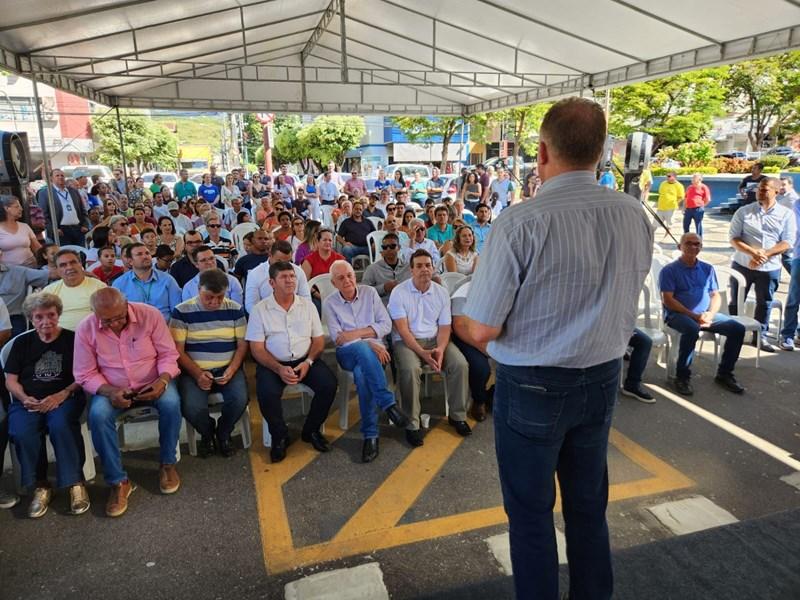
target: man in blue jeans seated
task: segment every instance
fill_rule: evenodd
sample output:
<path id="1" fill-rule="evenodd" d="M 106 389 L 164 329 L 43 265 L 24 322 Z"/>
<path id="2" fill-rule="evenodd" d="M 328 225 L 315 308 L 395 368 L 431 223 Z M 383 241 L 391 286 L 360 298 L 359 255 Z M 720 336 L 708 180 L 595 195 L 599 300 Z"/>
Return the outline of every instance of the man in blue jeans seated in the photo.
<path id="1" fill-rule="evenodd" d="M 746 330 L 742 324 L 718 312 L 721 304 L 721 297 L 718 291 L 719 287 L 713 266 L 697 259 L 703 244 L 701 238 L 693 233 L 685 233 L 681 238 L 679 246 L 681 257 L 663 268 L 659 277 L 659 282 L 665 314 L 665 324 L 681 333 L 678 356 L 675 388 L 681 395 L 692 396 L 693 390 L 690 382 L 691 372 L 690 368 L 697 339 L 702 329 L 725 336 L 726 340 L 715 380 L 719 385 L 732 392 L 739 394 L 744 393 L 744 388 L 738 384 L 733 374 L 735 364 L 738 359 Z"/>
<path id="2" fill-rule="evenodd" d="M 246 408 L 248 400 L 247 386 L 242 364 L 249 348 L 245 336 L 247 324 L 244 310 L 241 305 L 226 297 L 228 282 L 226 274 L 217 268 L 200 272 L 198 295 L 177 305 L 173 310 L 170 325 L 170 331 L 179 354 L 178 361 L 182 371 L 179 381 L 183 416 L 202 437 L 198 445 L 198 454 L 202 459 L 217 451 L 226 458 L 236 453 L 231 441 L 231 434 Z M 216 423 L 209 413 L 208 396 L 212 393 L 221 393 L 223 400 L 220 419 Z"/>
<path id="3" fill-rule="evenodd" d="M 330 268 L 331 280 L 338 293 L 331 294 L 323 301 L 323 316 L 328 326 L 330 337 L 337 346 L 336 353 L 337 360 L 343 369 L 353 372 L 358 394 L 361 417 L 361 432 L 364 438 L 362 453 L 362 462 L 372 462 L 378 455 L 379 450 L 376 405 L 386 413 L 392 423 L 399 428 L 405 428 L 410 421 L 397 405 L 393 393 L 388 389 L 384 367 L 391 359 L 383 340 L 391 332 L 392 321 L 376 290 L 368 285 L 356 285 L 355 272 L 349 263 L 340 260 L 333 263 Z"/>

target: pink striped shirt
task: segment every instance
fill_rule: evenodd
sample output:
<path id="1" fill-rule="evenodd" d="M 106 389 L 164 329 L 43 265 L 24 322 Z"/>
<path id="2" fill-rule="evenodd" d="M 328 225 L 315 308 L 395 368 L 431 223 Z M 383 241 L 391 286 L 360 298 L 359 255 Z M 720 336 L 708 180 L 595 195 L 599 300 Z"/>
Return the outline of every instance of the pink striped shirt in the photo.
<path id="1" fill-rule="evenodd" d="M 101 326 L 99 319 L 92 313 L 81 321 L 76 331 L 73 370 L 76 381 L 90 394 L 96 394 L 99 387 L 106 384 L 121 388 L 139 389 L 155 380 L 161 374 L 166 373 L 175 378 L 180 372 L 177 361 L 179 356 L 165 320 L 158 309 L 144 304 L 128 302 L 128 323 L 118 336 L 110 328 Z"/>

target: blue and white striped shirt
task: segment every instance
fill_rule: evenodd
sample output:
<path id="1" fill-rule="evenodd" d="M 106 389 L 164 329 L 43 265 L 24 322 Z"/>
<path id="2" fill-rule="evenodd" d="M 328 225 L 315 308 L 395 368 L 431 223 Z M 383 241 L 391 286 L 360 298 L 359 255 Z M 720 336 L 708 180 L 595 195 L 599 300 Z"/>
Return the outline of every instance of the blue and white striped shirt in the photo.
<path id="1" fill-rule="evenodd" d="M 639 201 L 630 196 L 598 186 L 592 171 L 576 171 L 562 174 L 546 181 L 534 200 L 509 207 L 494 221 L 471 286 L 465 314 L 478 322 L 503 329 L 499 337 L 488 345 L 489 354 L 500 363 L 509 365 L 587 368 L 622 356 L 635 326 L 637 301 L 651 262 L 653 232 Z"/>

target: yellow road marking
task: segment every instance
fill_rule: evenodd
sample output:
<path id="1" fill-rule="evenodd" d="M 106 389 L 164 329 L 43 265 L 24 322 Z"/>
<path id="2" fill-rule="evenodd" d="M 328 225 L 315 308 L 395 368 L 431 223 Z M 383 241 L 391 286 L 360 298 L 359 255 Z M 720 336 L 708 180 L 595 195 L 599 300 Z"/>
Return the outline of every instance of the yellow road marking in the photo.
<path id="1" fill-rule="evenodd" d="M 257 408 L 251 413 L 254 444 L 250 452 L 258 509 L 265 568 L 272 574 L 300 567 L 506 523 L 506 516 L 502 506 L 488 508 L 401 525 L 397 524 L 464 440 L 446 428 L 443 418 L 426 436 L 424 447 L 413 450 L 375 491 L 331 540 L 303 547 L 294 547 L 282 489 L 284 484 L 320 455 L 305 444 L 293 445 L 285 460 L 275 465 L 268 462 L 267 453 L 261 444 L 261 415 Z M 652 477 L 609 485 L 609 501 L 617 501 L 684 488 L 694 485 L 692 480 L 619 432 L 612 429 L 609 440 L 624 456 L 648 472 Z M 333 442 L 345 433 L 338 428 L 338 411 L 334 411 L 326 422 L 327 437 Z M 349 407 L 349 427 L 359 420 L 357 401 L 351 400 Z M 559 500 L 555 510 L 560 510 Z"/>

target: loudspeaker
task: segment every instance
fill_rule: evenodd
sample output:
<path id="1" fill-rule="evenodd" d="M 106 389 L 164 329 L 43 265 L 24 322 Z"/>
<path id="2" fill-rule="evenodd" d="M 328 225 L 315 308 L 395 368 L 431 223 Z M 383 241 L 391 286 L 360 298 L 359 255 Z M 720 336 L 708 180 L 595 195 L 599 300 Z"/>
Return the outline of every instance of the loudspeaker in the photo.
<path id="1" fill-rule="evenodd" d="M 634 132 L 627 137 L 626 154 L 625 153 L 624 170 L 625 173 L 640 173 L 649 164 L 650 160 L 653 139 L 650 135 L 643 132 Z"/>
<path id="2" fill-rule="evenodd" d="M 0 131 L 0 183 L 7 184 L 24 184 L 29 181 L 31 168 L 30 154 L 26 132 L 4 132 Z"/>

